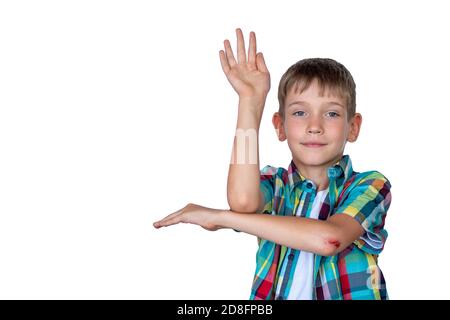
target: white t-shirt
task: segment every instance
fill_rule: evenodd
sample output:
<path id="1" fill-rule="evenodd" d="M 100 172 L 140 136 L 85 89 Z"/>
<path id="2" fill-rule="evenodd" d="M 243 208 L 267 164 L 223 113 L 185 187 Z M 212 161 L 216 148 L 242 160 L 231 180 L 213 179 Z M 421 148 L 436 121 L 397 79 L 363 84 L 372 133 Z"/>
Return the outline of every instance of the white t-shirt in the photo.
<path id="1" fill-rule="evenodd" d="M 293 278 L 293 282 L 288 295 L 287 300 L 312 300 L 313 288 L 314 255 L 314 253 L 303 251 L 301 251 L 296 265 Z M 328 192 L 328 189 L 324 189 L 326 190 L 318 191 L 313 203 L 309 218 L 318 219 L 319 214 L 321 206 Z M 301 214 L 298 211 L 297 215 Z"/>

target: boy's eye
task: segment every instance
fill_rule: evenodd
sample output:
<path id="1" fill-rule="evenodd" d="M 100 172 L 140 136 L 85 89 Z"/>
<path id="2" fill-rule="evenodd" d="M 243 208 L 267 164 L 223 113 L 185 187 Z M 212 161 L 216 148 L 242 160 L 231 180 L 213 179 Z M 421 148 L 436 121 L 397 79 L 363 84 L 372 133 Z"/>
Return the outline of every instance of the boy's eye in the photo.
<path id="1" fill-rule="evenodd" d="M 295 116 L 304 116 L 305 114 L 305 112 L 303 111 L 297 111 L 292 114 Z"/>
<path id="2" fill-rule="evenodd" d="M 335 117 L 339 117 L 339 114 L 336 112 L 331 111 L 327 113 L 327 116 L 334 118 Z"/>

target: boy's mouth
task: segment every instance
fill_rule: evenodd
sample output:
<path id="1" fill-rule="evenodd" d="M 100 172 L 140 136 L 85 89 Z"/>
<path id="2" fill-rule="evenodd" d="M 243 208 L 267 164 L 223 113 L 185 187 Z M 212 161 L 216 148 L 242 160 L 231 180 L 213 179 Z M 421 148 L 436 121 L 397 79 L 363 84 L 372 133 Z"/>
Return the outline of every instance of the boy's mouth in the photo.
<path id="1" fill-rule="evenodd" d="M 327 144 L 317 143 L 302 143 L 302 145 L 304 145 L 306 147 L 313 148 L 317 148 L 325 146 Z"/>

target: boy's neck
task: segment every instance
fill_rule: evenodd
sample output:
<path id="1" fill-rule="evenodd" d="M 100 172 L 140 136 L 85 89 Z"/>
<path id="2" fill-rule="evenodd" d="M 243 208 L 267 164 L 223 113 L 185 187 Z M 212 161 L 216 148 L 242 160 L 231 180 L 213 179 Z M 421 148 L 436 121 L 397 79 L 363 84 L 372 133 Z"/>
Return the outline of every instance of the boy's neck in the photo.
<path id="1" fill-rule="evenodd" d="M 327 189 L 329 183 L 328 172 L 328 168 L 332 166 L 338 162 L 342 158 L 342 154 L 335 159 L 328 163 L 321 166 L 311 166 L 303 164 L 299 161 L 293 160 L 297 168 L 302 176 L 309 180 L 313 181 L 317 188 L 317 191 L 321 191 Z"/>

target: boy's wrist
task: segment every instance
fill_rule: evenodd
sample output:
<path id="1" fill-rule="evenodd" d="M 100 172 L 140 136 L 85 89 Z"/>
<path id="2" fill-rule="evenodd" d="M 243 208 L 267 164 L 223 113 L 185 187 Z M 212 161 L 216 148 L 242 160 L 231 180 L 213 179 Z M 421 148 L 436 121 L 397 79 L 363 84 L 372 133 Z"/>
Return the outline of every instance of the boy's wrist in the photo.
<path id="1" fill-rule="evenodd" d="M 223 229 L 228 228 L 223 224 L 225 223 L 224 218 L 225 213 L 226 215 L 226 210 L 218 210 L 214 216 L 214 223 L 218 228 Z"/>
<path id="2" fill-rule="evenodd" d="M 248 101 L 263 102 L 266 100 L 267 94 L 256 94 L 254 95 L 239 95 L 239 101 Z"/>
<path id="3" fill-rule="evenodd" d="M 230 227 L 227 222 L 227 213 L 228 215 L 230 211 L 225 209 L 223 210 L 219 210 L 215 216 L 215 220 L 214 223 L 220 228 L 230 228 Z"/>
<path id="4" fill-rule="evenodd" d="M 261 98 L 249 98 L 245 97 L 247 98 L 240 98 L 239 101 L 238 113 L 239 117 L 252 117 L 259 123 L 262 117 L 263 112 L 265 103 L 265 99 Z"/>
<path id="5" fill-rule="evenodd" d="M 266 96 L 262 95 L 258 95 L 254 96 L 239 96 L 239 107 L 242 108 L 244 107 L 254 109 L 263 109 L 266 101 Z"/>

